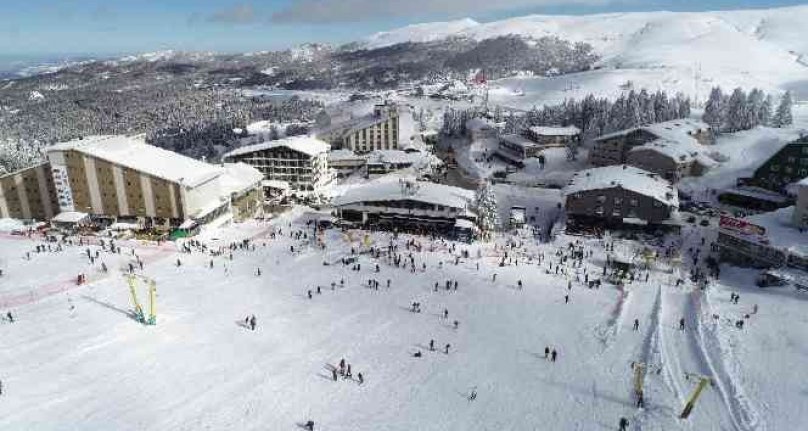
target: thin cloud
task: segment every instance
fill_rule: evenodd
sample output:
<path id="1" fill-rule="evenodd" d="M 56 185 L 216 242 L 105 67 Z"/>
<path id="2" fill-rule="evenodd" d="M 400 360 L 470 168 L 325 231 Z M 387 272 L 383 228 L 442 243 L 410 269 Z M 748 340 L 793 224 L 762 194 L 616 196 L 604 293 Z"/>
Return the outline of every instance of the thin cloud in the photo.
<path id="1" fill-rule="evenodd" d="M 248 4 L 239 4 L 232 7 L 220 10 L 216 12 L 208 17 L 209 22 L 232 24 L 248 24 L 256 22 L 258 19 L 256 12 L 252 6 Z"/>
<path id="2" fill-rule="evenodd" d="M 297 22 L 312 23 L 353 22 L 365 19 L 420 17 L 438 14 L 456 16 L 468 14 L 512 10 L 522 8 L 575 4 L 594 5 L 611 3 L 618 0 L 501 0 L 497 1 L 485 0 L 414 0 L 396 1 L 374 0 L 297 0 L 288 7 L 273 14 L 271 20 L 275 22 Z"/>

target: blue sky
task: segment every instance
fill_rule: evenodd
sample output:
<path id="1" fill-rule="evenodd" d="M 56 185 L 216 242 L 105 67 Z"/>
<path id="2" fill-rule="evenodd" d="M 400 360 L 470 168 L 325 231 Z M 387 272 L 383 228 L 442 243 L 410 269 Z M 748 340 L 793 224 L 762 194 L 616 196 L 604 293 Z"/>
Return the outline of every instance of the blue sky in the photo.
<path id="1" fill-rule="evenodd" d="M 162 0 L 7 0 L 0 13 L 0 57 L 36 57 L 52 55 L 109 55 L 170 49 L 239 52 L 283 48 L 305 42 L 344 42 L 357 39 L 367 34 L 417 22 L 453 19 L 469 16 L 482 22 L 530 13 L 571 14 L 618 11 L 743 9 L 795 5 L 805 1 L 781 0 L 701 0 L 343 0 Z"/>

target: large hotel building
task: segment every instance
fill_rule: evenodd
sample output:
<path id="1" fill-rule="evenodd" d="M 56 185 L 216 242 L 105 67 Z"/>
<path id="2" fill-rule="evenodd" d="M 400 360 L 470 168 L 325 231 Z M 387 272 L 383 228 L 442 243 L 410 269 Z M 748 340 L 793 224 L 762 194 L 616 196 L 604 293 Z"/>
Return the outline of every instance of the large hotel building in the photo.
<path id="1" fill-rule="evenodd" d="M 260 196 L 261 173 L 246 165 L 212 165 L 146 144 L 141 137 L 113 136 L 96 136 L 57 144 L 48 148 L 47 153 L 58 203 L 58 212 L 79 212 L 93 215 L 97 219 L 103 218 L 131 221 L 146 227 L 173 227 L 189 220 L 204 224 L 221 217 L 246 213 L 243 209 L 257 207 Z"/>

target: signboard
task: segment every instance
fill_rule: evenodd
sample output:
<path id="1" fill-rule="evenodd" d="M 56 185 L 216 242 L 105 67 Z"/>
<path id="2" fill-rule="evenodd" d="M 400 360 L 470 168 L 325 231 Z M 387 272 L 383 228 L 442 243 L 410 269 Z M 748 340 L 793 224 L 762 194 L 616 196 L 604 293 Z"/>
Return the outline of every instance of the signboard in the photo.
<path id="1" fill-rule="evenodd" d="M 764 227 L 751 223 L 746 220 L 725 215 L 721 215 L 719 223 L 719 228 L 747 235 L 755 235 L 762 236 L 766 234 L 766 231 Z"/>
<path id="2" fill-rule="evenodd" d="M 52 167 L 53 177 L 60 209 L 62 211 L 75 211 L 71 189 L 69 183 L 69 179 L 66 167 L 53 164 Z"/>

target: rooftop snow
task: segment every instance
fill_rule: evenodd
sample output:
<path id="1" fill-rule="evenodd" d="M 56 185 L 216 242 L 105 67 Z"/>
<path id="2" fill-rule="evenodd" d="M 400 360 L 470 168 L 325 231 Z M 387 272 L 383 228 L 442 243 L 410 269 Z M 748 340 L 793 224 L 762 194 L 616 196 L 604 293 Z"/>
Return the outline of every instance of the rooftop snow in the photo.
<path id="1" fill-rule="evenodd" d="M 357 187 L 347 189 L 342 195 L 334 197 L 333 205 L 337 207 L 362 202 L 377 201 L 411 200 L 461 209 L 465 209 L 474 198 L 474 191 L 446 185 L 408 179 L 383 178 Z M 406 184 L 415 184 L 416 186 L 405 190 Z"/>
<path id="2" fill-rule="evenodd" d="M 269 149 L 273 148 L 284 147 L 312 156 L 329 151 L 330 145 L 319 139 L 309 136 L 296 136 L 293 137 L 259 143 L 238 148 L 223 155 L 223 159 Z"/>
<path id="3" fill-rule="evenodd" d="M 219 167 L 190 158 L 177 153 L 146 144 L 143 136 L 133 136 L 111 135 L 109 136 L 92 136 L 81 139 L 56 144 L 48 148 L 47 151 L 62 151 L 73 150 L 156 177 L 190 187 L 195 186 L 220 175 L 223 171 Z"/>
<path id="4" fill-rule="evenodd" d="M 533 126 L 528 129 L 535 134 L 541 136 L 573 136 L 577 135 L 581 133 L 580 129 L 574 126 L 562 127 Z"/>
<path id="5" fill-rule="evenodd" d="M 636 152 L 646 150 L 654 151 L 667 156 L 679 163 L 689 163 L 695 161 L 704 166 L 711 167 L 718 164 L 707 155 L 707 147 L 697 143 L 694 139 L 676 141 L 672 141 L 664 139 L 658 139 L 633 148 L 629 152 Z"/>
<path id="6" fill-rule="evenodd" d="M 536 147 L 540 145 L 528 139 L 521 135 L 517 134 L 506 134 L 500 136 L 500 140 L 525 148 L 532 147 Z"/>
<path id="7" fill-rule="evenodd" d="M 618 131 L 600 136 L 595 141 L 599 141 L 616 137 L 628 135 L 630 133 L 640 130 L 644 130 L 658 137 L 658 138 L 676 142 L 698 142 L 690 135 L 701 130 L 705 130 L 710 129 L 708 125 L 700 121 L 688 119 L 679 119 L 669 121 L 651 124 L 646 126 L 632 128 Z"/>
<path id="8" fill-rule="evenodd" d="M 225 172 L 221 179 L 220 186 L 224 195 L 228 195 L 232 193 L 241 193 L 251 188 L 263 180 L 263 174 L 253 167 L 244 163 L 226 163 L 223 165 Z"/>
<path id="9" fill-rule="evenodd" d="M 575 174 L 565 189 L 565 194 L 568 195 L 584 191 L 608 189 L 619 187 L 647 196 L 651 197 L 672 207 L 678 207 L 678 192 L 669 182 L 663 179 L 658 175 L 635 167 L 624 165 L 615 165 L 584 170 Z"/>
<path id="10" fill-rule="evenodd" d="M 782 208 L 772 212 L 759 214 L 748 217 L 749 221 L 765 228 L 766 230 L 765 238 L 774 246 L 780 248 L 796 252 L 803 256 L 808 256 L 808 231 L 801 231 L 793 225 L 791 218 L 794 210 L 793 206 Z"/>

